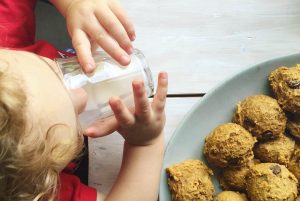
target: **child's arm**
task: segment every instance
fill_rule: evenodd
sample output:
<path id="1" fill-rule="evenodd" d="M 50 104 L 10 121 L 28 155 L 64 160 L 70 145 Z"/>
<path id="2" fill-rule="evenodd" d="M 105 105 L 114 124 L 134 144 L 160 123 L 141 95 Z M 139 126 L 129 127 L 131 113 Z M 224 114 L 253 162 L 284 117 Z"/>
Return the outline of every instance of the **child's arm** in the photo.
<path id="1" fill-rule="evenodd" d="M 123 65 L 127 65 L 130 61 L 128 54 L 131 54 L 133 50 L 131 42 L 135 39 L 135 33 L 133 25 L 125 12 L 118 2 L 117 0 L 50 0 L 60 12 L 64 16 L 66 20 L 68 31 L 72 40 L 72 43 L 77 53 L 79 61 L 83 67 L 83 70 L 87 73 L 92 73 L 95 67 L 95 63 L 91 53 L 92 44 L 97 44 L 101 47 L 117 61 Z"/>
<path id="2" fill-rule="evenodd" d="M 105 195 L 98 193 L 97 197 L 97 201 L 122 201 L 126 200 L 135 201 L 157 201 L 158 197 L 159 186 L 159 182 L 163 157 L 164 146 L 163 139 L 162 135 L 159 140 L 155 143 L 151 145 L 145 146 L 133 146 L 125 143 L 124 148 L 122 165 L 117 179 L 112 189 L 109 194 L 105 196 Z"/>
<path id="3" fill-rule="evenodd" d="M 162 162 L 163 160 L 163 148 L 164 144 L 162 135 L 156 142 L 150 145 L 144 146 L 136 146 L 125 143 L 124 147 L 124 151 L 122 164 L 120 172 L 116 182 L 106 200 L 119 201 L 117 200 L 146 201 L 156 201 L 158 197 L 159 183 Z"/>

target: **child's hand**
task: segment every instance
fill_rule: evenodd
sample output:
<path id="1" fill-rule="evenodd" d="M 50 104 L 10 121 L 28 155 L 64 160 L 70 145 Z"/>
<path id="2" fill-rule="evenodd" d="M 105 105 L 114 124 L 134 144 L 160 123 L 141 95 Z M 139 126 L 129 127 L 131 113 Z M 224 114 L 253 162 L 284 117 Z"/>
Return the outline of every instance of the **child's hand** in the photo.
<path id="1" fill-rule="evenodd" d="M 56 4 L 62 5 L 64 1 L 67 2 L 68 0 L 53 0 L 54 3 L 65 17 L 66 19 L 68 31 L 72 39 L 72 43 L 77 53 L 80 64 L 81 63 L 83 70 L 87 73 L 92 73 L 95 68 L 95 64 L 91 52 L 92 44 L 96 43 L 122 65 L 126 65 L 129 64 L 130 60 L 129 54 L 131 54 L 133 50 L 131 42 L 135 39 L 135 33 L 133 25 L 125 12 L 118 2 L 117 0 L 69 0 L 69 1 L 68 5 L 58 7 Z"/>
<path id="2" fill-rule="evenodd" d="M 119 124 L 118 132 L 123 136 L 125 140 L 128 144 L 137 145 L 147 145 L 152 143 L 162 132 L 165 122 L 165 113 L 164 109 L 166 98 L 168 81 L 166 73 L 160 73 L 158 81 L 158 85 L 156 93 L 151 104 L 148 101 L 143 81 L 134 81 L 133 86 L 135 106 L 135 112 L 133 113 L 129 111 L 129 110 L 119 98 L 111 98 L 110 103 L 112 109 Z"/>
<path id="3" fill-rule="evenodd" d="M 134 81 L 133 84 L 135 107 L 133 112 L 128 109 L 121 100 L 120 98 L 116 97 L 110 99 L 110 104 L 113 111 L 116 117 L 110 119 L 106 121 L 96 122 L 90 127 L 85 131 L 85 135 L 92 137 L 97 137 L 106 135 L 116 130 L 123 136 L 125 140 L 128 144 L 137 145 L 147 145 L 151 144 L 159 137 L 162 132 L 165 122 L 165 113 L 164 108 L 166 99 L 168 84 L 168 80 L 167 73 L 163 72 L 159 74 L 157 90 L 152 103 L 150 104 L 147 97 L 143 81 Z"/>

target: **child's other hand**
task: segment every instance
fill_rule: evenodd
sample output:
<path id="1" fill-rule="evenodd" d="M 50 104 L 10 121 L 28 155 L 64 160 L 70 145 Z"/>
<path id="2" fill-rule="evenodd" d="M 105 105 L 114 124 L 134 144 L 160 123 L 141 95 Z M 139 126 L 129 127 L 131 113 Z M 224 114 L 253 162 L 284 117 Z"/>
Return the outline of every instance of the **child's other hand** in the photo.
<path id="1" fill-rule="evenodd" d="M 167 92 L 167 83 L 168 85 L 167 73 L 160 73 L 158 81 L 158 85 L 156 93 L 153 99 L 152 105 L 148 101 L 148 100 L 143 81 L 133 81 L 133 87 L 135 106 L 135 113 L 130 112 L 128 108 L 124 104 L 118 97 L 111 98 L 110 103 L 112 109 L 119 124 L 118 132 L 123 136 L 125 140 L 128 144 L 137 145 L 145 145 L 152 144 L 155 140 L 162 132 L 163 128 L 165 124 L 165 112 L 164 110 Z"/>
<path id="2" fill-rule="evenodd" d="M 123 9 L 117 0 L 72 0 L 71 2 L 65 11 L 65 16 L 69 33 L 72 39 L 72 43 L 77 53 L 79 61 L 80 62 L 85 73 L 92 73 L 95 68 L 95 63 L 91 55 L 92 44 L 96 43 L 117 61 L 122 65 L 125 65 L 129 64 L 130 60 L 129 54 L 131 54 L 133 50 L 131 42 L 135 39 L 135 31 L 132 23 Z"/>
<path id="3" fill-rule="evenodd" d="M 161 72 L 159 75 L 157 88 L 156 93 L 151 104 L 148 101 L 147 95 L 145 90 L 143 81 L 139 81 L 137 80 L 133 82 L 133 86 L 135 106 L 133 113 L 125 105 L 120 98 L 116 97 L 110 99 L 110 104 L 115 116 L 114 118 L 107 121 L 97 122 L 86 130 L 85 134 L 92 137 L 97 137 L 102 136 L 107 134 L 115 129 L 124 137 L 125 141 L 129 144 L 142 146 L 147 145 L 154 143 L 157 138 L 161 135 L 165 122 L 165 112 L 164 110 L 166 99 L 168 84 L 168 80 L 167 73 Z"/>

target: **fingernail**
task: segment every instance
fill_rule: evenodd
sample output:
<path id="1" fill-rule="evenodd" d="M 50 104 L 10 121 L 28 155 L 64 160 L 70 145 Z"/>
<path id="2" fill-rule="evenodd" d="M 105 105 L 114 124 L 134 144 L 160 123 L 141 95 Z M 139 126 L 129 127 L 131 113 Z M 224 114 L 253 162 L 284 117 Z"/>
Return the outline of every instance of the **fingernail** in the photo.
<path id="1" fill-rule="evenodd" d="M 92 137 L 95 135 L 95 129 L 90 127 L 91 128 L 86 128 L 83 133 L 85 136 Z"/>
<path id="2" fill-rule="evenodd" d="M 135 35 L 131 35 L 130 39 L 132 40 L 130 41 L 134 41 L 136 38 L 136 36 Z"/>
<path id="3" fill-rule="evenodd" d="M 133 48 L 132 47 L 128 47 L 126 50 L 126 51 L 128 54 L 132 54 L 133 52 Z"/>
<path id="4" fill-rule="evenodd" d="M 133 86 L 135 89 L 139 89 L 144 87 L 144 81 L 142 80 L 134 80 L 133 82 Z"/>
<path id="5" fill-rule="evenodd" d="M 129 56 L 125 55 L 122 55 L 120 59 L 121 63 L 127 65 L 130 61 L 130 60 Z"/>
<path id="6" fill-rule="evenodd" d="M 89 129 L 87 129 L 83 131 L 83 135 L 85 136 L 89 136 L 90 134 L 90 133 Z"/>
<path id="7" fill-rule="evenodd" d="M 160 76 L 161 76 L 162 79 L 167 79 L 168 75 L 166 72 L 161 72 Z"/>
<path id="8" fill-rule="evenodd" d="M 84 70 L 85 74 L 89 76 L 92 76 L 95 68 L 92 64 L 86 64 Z"/>
<path id="9" fill-rule="evenodd" d="M 133 85 L 134 89 L 138 90 L 140 87 L 139 83 L 133 82 Z"/>

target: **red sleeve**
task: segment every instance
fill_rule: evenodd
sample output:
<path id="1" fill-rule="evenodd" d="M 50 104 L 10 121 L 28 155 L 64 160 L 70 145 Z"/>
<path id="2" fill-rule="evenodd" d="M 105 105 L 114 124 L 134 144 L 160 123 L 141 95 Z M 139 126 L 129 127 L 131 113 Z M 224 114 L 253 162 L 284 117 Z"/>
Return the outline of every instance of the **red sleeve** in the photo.
<path id="1" fill-rule="evenodd" d="M 60 184 L 60 189 L 57 201 L 96 201 L 97 197 L 97 193 L 96 189 L 93 188 L 85 185 L 80 182 L 79 178 L 71 174 L 65 173 L 64 172 L 60 174 L 60 180 L 61 186 Z"/>
<path id="2" fill-rule="evenodd" d="M 8 48 L 10 49 L 27 51 L 35 53 L 41 56 L 47 57 L 51 59 L 63 57 L 74 56 L 74 55 L 57 49 L 50 43 L 46 41 L 35 41 L 35 18 L 34 11 L 37 1 L 38 0 L 0 0 L 0 48 Z"/>
<path id="3" fill-rule="evenodd" d="M 33 44 L 35 40 L 35 18 L 34 11 L 37 0 L 1 0 L 0 3 L 0 45 L 3 47 L 13 48 L 14 47 L 24 47 Z"/>

